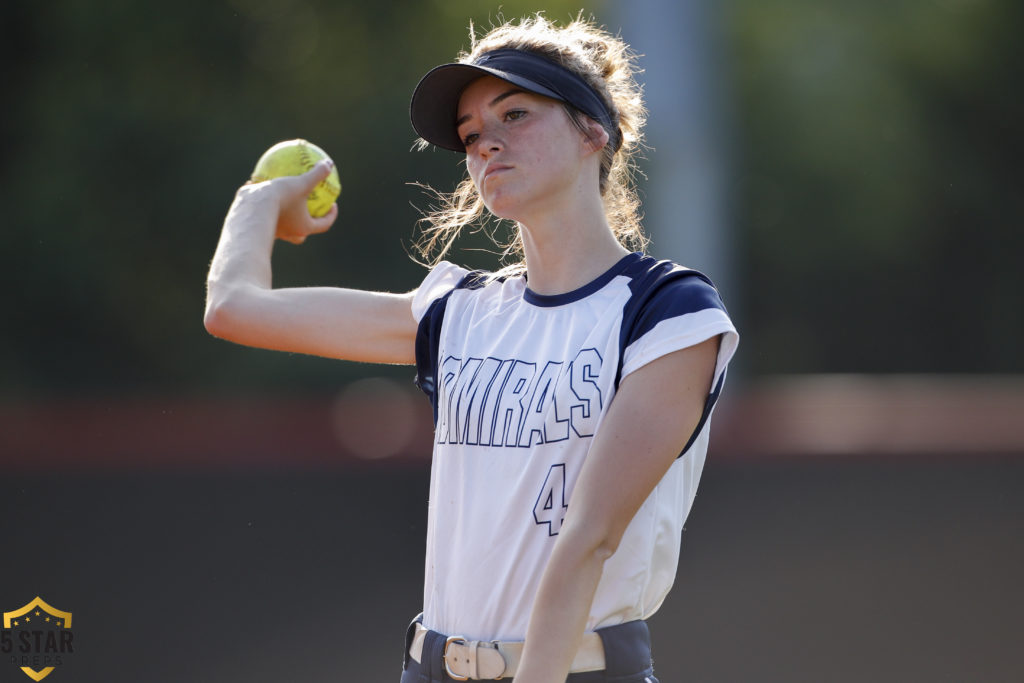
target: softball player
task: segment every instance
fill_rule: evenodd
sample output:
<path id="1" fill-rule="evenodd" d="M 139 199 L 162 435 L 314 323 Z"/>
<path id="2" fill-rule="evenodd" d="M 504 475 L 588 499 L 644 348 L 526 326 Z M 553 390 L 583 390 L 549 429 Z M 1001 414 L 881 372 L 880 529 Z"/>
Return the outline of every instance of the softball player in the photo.
<path id="1" fill-rule="evenodd" d="M 455 63 L 439 66 L 422 78 L 411 99 L 412 124 L 424 142 L 464 154 L 468 177 L 431 220 L 422 248 L 437 259 L 419 288 L 405 295 L 329 288 L 272 289 L 269 254 L 275 238 L 298 242 L 331 226 L 338 209 L 317 220 L 306 212 L 304 197 L 330 170 L 324 162 L 305 175 L 242 187 L 229 211 L 210 272 L 206 324 L 212 334 L 245 344 L 361 361 L 416 364 L 418 384 L 433 402 L 435 432 L 428 519 L 423 610 L 406 631 L 402 682 L 514 678 L 518 683 L 607 681 L 655 683 L 646 618 L 659 608 L 675 577 L 682 526 L 692 503 L 705 459 L 710 418 L 739 338 L 711 281 L 694 270 L 646 256 L 629 171 L 641 138 L 644 112 L 628 49 L 620 40 L 582 20 L 559 28 L 539 16 L 493 29 Z M 456 232 L 486 212 L 515 223 L 520 264 L 492 273 L 471 272 L 441 259 Z"/>

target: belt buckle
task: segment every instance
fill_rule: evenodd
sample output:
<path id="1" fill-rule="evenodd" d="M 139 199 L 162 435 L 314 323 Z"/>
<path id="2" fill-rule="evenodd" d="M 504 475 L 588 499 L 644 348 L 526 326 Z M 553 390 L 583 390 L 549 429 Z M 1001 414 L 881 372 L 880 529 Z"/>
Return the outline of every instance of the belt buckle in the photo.
<path id="1" fill-rule="evenodd" d="M 454 643 L 465 645 L 467 644 L 465 638 L 460 636 L 450 636 L 447 637 L 444 649 L 443 659 L 447 675 L 454 680 L 463 681 L 469 680 L 469 676 L 461 676 L 452 671 L 447 660 L 449 646 Z"/>

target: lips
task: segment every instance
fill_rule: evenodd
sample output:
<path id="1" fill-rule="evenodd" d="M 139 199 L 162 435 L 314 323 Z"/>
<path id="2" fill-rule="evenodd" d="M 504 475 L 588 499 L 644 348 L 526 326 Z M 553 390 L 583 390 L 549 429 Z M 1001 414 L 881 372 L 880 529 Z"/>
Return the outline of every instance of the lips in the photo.
<path id="1" fill-rule="evenodd" d="M 483 176 L 485 179 L 496 173 L 513 168 L 509 165 L 501 164 L 492 164 L 486 168 Z"/>

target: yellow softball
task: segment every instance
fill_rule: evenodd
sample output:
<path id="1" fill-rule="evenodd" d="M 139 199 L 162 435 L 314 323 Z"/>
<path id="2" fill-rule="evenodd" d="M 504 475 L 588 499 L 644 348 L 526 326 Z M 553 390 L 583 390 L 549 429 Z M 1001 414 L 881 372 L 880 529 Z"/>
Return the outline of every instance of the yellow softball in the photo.
<path id="1" fill-rule="evenodd" d="M 321 148 L 303 139 L 294 139 L 277 143 L 268 149 L 259 159 L 251 177 L 252 181 L 259 182 L 283 176 L 299 175 L 312 169 L 317 162 L 329 157 Z M 310 216 L 319 217 L 326 214 L 341 192 L 341 183 L 335 166 L 328 177 L 316 186 L 306 200 Z"/>

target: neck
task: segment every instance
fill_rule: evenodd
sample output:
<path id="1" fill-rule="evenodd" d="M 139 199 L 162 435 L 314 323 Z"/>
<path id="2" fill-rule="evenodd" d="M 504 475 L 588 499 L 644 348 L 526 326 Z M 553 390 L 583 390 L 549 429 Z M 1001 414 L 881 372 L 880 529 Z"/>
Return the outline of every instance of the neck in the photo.
<path id="1" fill-rule="evenodd" d="M 519 223 L 530 289 L 538 294 L 547 295 L 562 294 L 582 287 L 606 271 L 629 252 L 618 242 L 609 226 L 601 198 L 598 196 L 587 201 L 577 202 L 561 211 L 546 211 L 537 219 Z"/>

